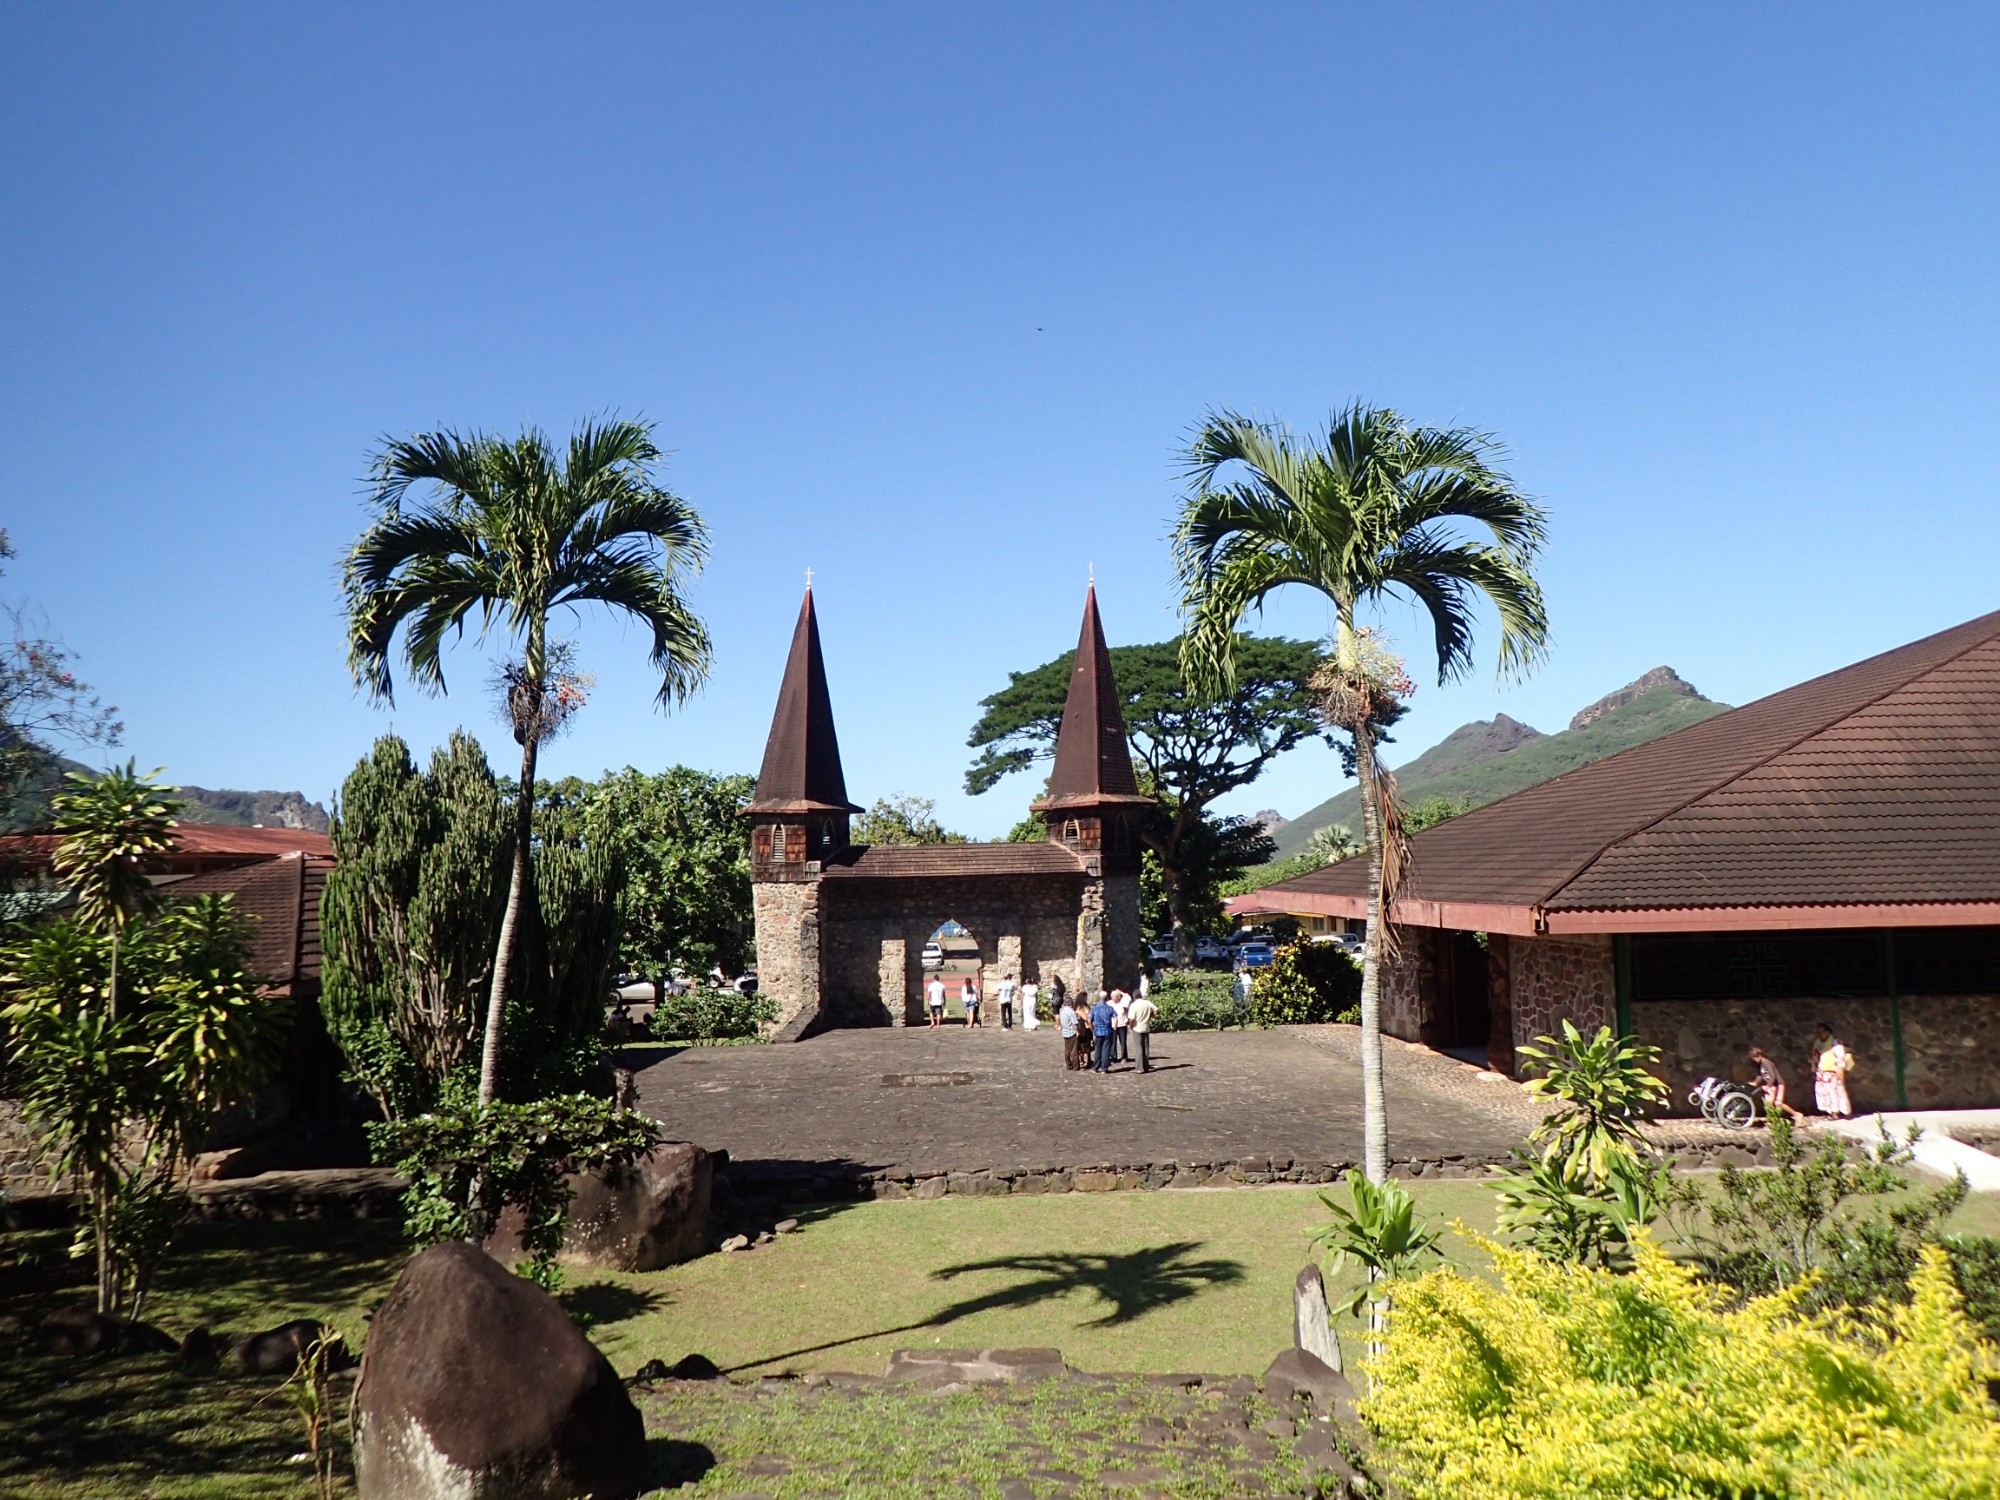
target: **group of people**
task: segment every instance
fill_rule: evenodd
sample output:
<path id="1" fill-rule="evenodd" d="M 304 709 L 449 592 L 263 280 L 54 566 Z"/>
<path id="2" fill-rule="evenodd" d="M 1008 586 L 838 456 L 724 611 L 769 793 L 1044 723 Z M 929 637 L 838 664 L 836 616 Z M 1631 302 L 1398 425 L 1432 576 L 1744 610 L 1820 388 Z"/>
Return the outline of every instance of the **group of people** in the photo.
<path id="1" fill-rule="evenodd" d="M 1133 1039 L 1137 1039 L 1139 1071 L 1152 1072 L 1150 1037 L 1158 1006 L 1151 1000 L 1146 976 L 1142 975 L 1140 993 L 1135 997 L 1122 989 L 1099 992 L 1086 1006 L 1062 995 L 1057 1013 L 1057 1023 L 1063 1042 L 1065 1068 L 1071 1071 L 1090 1071 L 1104 1076 L 1110 1072 L 1114 1062 L 1131 1062 Z"/>
<path id="2" fill-rule="evenodd" d="M 1852 1117 L 1853 1108 L 1846 1080 L 1855 1067 L 1855 1056 L 1835 1035 L 1828 1025 L 1821 1023 L 1816 1029 L 1811 1053 L 1815 1107 L 1821 1115 L 1837 1118 Z M 1756 1071 L 1755 1082 L 1768 1107 L 1796 1117 L 1801 1113 L 1787 1101 L 1785 1078 L 1763 1048 L 1753 1046 L 1749 1051 L 1749 1058 Z"/>
<path id="3" fill-rule="evenodd" d="M 1047 989 L 1062 1041 L 1065 1069 L 1107 1074 L 1115 1062 L 1131 1062 L 1135 1037 L 1140 1072 L 1152 1072 L 1150 1038 L 1158 1007 L 1151 998 L 1151 975 L 1142 970 L 1136 996 L 1120 987 L 1073 999 L 1062 976 L 1053 976 Z M 1010 972 L 1002 976 L 995 993 L 1002 1029 L 1013 1029 L 1018 1008 L 1023 1031 L 1037 1030 L 1042 1023 L 1038 1012 L 1042 988 L 1032 979 L 1020 984 Z M 942 976 L 933 974 L 924 987 L 929 1029 L 942 1029 L 952 991 Z M 964 1010 L 966 1028 L 982 1028 L 983 992 L 978 978 L 968 976 L 958 980 L 956 996 Z"/>

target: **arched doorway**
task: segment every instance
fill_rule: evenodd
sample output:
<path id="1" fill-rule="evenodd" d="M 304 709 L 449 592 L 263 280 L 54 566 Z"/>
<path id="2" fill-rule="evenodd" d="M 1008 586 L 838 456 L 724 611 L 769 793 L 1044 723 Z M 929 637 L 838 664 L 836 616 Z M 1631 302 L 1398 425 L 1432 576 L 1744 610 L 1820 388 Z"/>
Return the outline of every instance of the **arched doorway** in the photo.
<path id="1" fill-rule="evenodd" d="M 948 919 L 932 932 L 924 945 L 921 958 L 922 981 L 926 990 L 934 976 L 944 982 L 946 997 L 946 1020 L 965 1021 L 964 992 L 968 981 L 975 995 L 984 996 L 984 975 L 979 941 L 956 919 Z"/>

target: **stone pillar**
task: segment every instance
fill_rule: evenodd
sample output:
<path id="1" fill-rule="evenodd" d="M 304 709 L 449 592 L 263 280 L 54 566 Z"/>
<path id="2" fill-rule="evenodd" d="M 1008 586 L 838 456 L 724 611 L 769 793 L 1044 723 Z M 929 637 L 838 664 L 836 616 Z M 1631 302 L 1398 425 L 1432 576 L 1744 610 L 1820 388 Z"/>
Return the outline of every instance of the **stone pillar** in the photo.
<path id="1" fill-rule="evenodd" d="M 907 944 L 901 937 L 882 938 L 878 963 L 878 998 L 892 1026 L 905 1026 L 908 1020 Z"/>
<path id="2" fill-rule="evenodd" d="M 997 937 L 995 945 L 995 962 L 986 977 L 988 990 L 997 992 L 997 986 L 1001 979 L 1010 974 L 1014 976 L 1018 985 L 1024 978 L 1022 959 L 1022 936 L 1017 933 L 1003 933 Z"/>
<path id="3" fill-rule="evenodd" d="M 1077 926 L 1075 993 L 1079 996 L 1094 996 L 1095 992 L 1105 989 L 1105 882 L 1101 877 L 1087 880 L 1083 887 Z"/>
<path id="4" fill-rule="evenodd" d="M 766 1034 L 781 1032 L 804 1013 L 817 1011 L 821 1000 L 821 967 L 818 881 L 753 882 L 753 897 L 760 990 L 776 1003 L 776 1015 Z"/>
<path id="5" fill-rule="evenodd" d="M 1516 1067 L 1515 1043 L 1512 1010 L 1512 991 L 1510 965 L 1512 940 L 1507 934 L 1493 933 L 1488 935 L 1487 958 L 1489 1025 L 1488 1050 L 1488 1068 L 1513 1077 Z"/>

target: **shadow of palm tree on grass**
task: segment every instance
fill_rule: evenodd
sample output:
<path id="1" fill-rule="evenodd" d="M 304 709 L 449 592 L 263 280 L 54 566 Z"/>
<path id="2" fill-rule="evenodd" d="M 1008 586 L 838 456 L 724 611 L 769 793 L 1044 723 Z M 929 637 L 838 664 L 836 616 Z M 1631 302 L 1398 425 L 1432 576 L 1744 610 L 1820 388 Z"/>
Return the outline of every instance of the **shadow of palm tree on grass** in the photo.
<path id="1" fill-rule="evenodd" d="M 1219 1258 L 1192 1258 L 1205 1242 L 1182 1241 L 1123 1253 L 1046 1253 L 1006 1256 L 945 1267 L 931 1273 L 932 1280 L 943 1281 L 985 1273 L 1021 1273 L 1023 1279 L 949 1304 L 921 1320 L 798 1348 L 732 1366 L 728 1374 L 899 1333 L 938 1328 L 984 1312 L 1031 1306 L 1086 1290 L 1107 1310 L 1081 1326 L 1097 1328 L 1123 1324 L 1209 1289 L 1241 1282 L 1247 1273 L 1242 1262 Z"/>

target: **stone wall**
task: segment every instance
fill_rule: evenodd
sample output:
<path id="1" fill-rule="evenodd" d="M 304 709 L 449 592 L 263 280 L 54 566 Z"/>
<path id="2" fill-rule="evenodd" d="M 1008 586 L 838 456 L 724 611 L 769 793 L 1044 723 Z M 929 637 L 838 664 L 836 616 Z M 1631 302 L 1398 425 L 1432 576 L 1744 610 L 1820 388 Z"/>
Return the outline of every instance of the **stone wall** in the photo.
<path id="1" fill-rule="evenodd" d="M 921 1024 L 923 1015 L 921 952 L 926 941 L 947 919 L 959 922 L 978 945 L 983 993 L 991 999 L 1003 975 L 1032 976 L 1045 985 L 1059 973 L 1072 988 L 1077 984 L 1077 937 L 1083 881 L 1078 877 L 1014 876 L 892 881 L 837 881 L 821 884 L 822 1006 L 829 1025 Z"/>
<path id="2" fill-rule="evenodd" d="M 1436 988 L 1436 931 L 1425 928 L 1396 926 L 1397 957 L 1383 964 L 1380 982 L 1381 1023 L 1384 1034 L 1412 1042 L 1420 1041 L 1424 1024 L 1430 1017 L 1428 1006 Z"/>
<path id="3" fill-rule="evenodd" d="M 777 1010 L 771 1031 L 782 1030 L 804 1010 L 818 1003 L 821 990 L 820 888 L 817 882 L 759 882 L 752 883 L 757 940 L 758 979 L 761 992 L 775 1002 Z"/>
<path id="4" fill-rule="evenodd" d="M 1141 929 L 1139 877 L 1112 875 L 1103 879 L 1104 903 L 1104 976 L 1108 986 L 1136 990 L 1142 960 L 1144 935 Z"/>
<path id="5" fill-rule="evenodd" d="M 39 1135 L 22 1115 L 17 1104 L 10 1100 L 0 1100 L 0 1189 L 9 1190 L 33 1189 L 46 1190 L 49 1184 L 46 1174 L 37 1164 L 39 1156 Z"/>
<path id="6" fill-rule="evenodd" d="M 1567 1018 L 1588 1036 L 1601 1026 L 1616 1026 L 1616 979 L 1612 940 L 1607 934 L 1569 937 L 1511 937 L 1508 944 L 1509 1003 L 1515 1046 L 1527 1044 L 1542 1035 L 1560 1035 L 1561 1022 Z"/>
<path id="7" fill-rule="evenodd" d="M 1892 1014 L 1888 998 L 1816 998 L 1634 1002 L 1631 1023 L 1638 1038 L 1660 1049 L 1674 1112 L 1688 1113 L 1686 1094 L 1704 1077 L 1714 1075 L 1747 1081 L 1755 1072 L 1746 1055 L 1750 1045 L 1762 1046 L 1787 1080 L 1789 1103 L 1812 1110 L 1812 1068 L 1814 1026 L 1825 1022 L 1856 1057 L 1847 1083 L 1857 1113 L 1896 1108 Z M 1993 996 L 1917 997 L 1902 999 L 1907 1104 L 1914 1109 L 2000 1106 L 2000 1075 L 1992 1061 L 2000 1051 L 2000 1000 Z"/>

